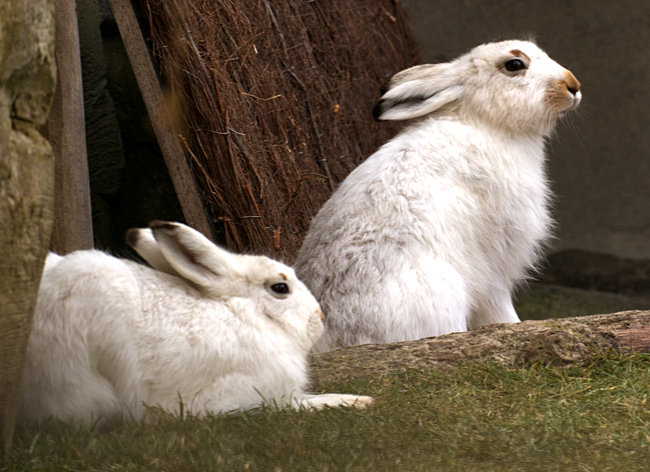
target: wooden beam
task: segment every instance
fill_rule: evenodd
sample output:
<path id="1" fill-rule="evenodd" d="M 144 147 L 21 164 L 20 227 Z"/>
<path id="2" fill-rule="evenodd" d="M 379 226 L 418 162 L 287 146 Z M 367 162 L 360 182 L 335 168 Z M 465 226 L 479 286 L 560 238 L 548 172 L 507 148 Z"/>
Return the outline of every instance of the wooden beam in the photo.
<path id="1" fill-rule="evenodd" d="M 151 60 L 150 55 L 131 4 L 129 0 L 109 0 L 114 15 L 150 119 L 185 218 L 187 223 L 213 240 L 212 227 L 206 214 L 199 194 L 197 184 L 192 173 L 171 120 L 160 84 Z"/>
<path id="2" fill-rule="evenodd" d="M 47 133 L 55 155 L 55 205 L 54 226 L 51 245 L 53 250 L 61 254 L 80 249 L 88 249 L 93 247 L 93 237 L 91 203 L 87 159 L 82 77 L 77 19 L 74 0 L 56 0 L 55 5 L 55 55 L 57 67 L 57 83 L 55 95 L 48 121 Z"/>

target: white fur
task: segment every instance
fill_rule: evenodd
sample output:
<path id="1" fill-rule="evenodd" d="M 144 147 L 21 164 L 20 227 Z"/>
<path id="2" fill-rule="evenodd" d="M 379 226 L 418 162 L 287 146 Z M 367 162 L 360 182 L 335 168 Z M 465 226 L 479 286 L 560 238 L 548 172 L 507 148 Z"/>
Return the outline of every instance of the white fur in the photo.
<path id="1" fill-rule="evenodd" d="M 511 292 L 535 264 L 552 225 L 548 212 L 549 192 L 544 169 L 544 143 L 559 115 L 576 107 L 581 99 L 578 80 L 531 42 L 509 41 L 482 45 L 448 64 L 417 66 L 394 75 L 375 111 L 378 119 L 399 119 L 420 118 L 353 170 L 313 220 L 295 264 L 297 274 L 316 296 L 327 316 L 325 333 L 314 349 L 322 351 L 355 344 L 392 342 L 434 336 L 493 323 L 520 321 L 511 302 Z M 526 70 L 509 72 L 503 64 L 520 56 L 527 64 Z"/>
<path id="2" fill-rule="evenodd" d="M 145 405 L 157 405 L 169 411 L 178 411 L 181 399 L 186 411 L 200 414 L 250 409 L 265 402 L 309 408 L 343 405 L 363 407 L 371 403 L 370 397 L 340 394 L 310 395 L 302 392 L 308 381 L 306 355 L 322 331 L 322 313 L 317 302 L 289 267 L 265 257 L 236 255 L 215 246 L 199 233 L 181 224 L 156 222 L 151 229 L 131 231 L 129 241 L 140 251 L 161 262 L 178 276 L 169 275 L 137 263 L 113 257 L 100 251 L 79 251 L 63 257 L 50 253 L 43 273 L 24 372 L 19 423 L 36 423 L 50 416 L 86 426 L 97 420 L 141 419 L 146 411 Z M 278 295 L 271 287 L 278 283 L 287 283 L 291 293 Z"/>

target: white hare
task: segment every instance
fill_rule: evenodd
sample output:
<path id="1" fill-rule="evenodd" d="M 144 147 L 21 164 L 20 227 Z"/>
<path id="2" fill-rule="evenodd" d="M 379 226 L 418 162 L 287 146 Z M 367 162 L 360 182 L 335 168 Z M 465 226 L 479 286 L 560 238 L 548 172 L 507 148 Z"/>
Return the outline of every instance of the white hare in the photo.
<path id="1" fill-rule="evenodd" d="M 481 45 L 449 63 L 416 66 L 400 72 L 389 81 L 374 112 L 378 120 L 419 119 L 378 150 L 348 176 L 314 218 L 294 266 L 297 273 L 319 301 L 326 315 L 325 333 L 315 347 L 318 352 L 361 343 L 381 343 L 413 339 L 469 329 L 492 323 L 520 321 L 511 302 L 511 292 L 535 264 L 552 225 L 548 212 L 549 191 L 545 173 L 544 144 L 558 118 L 581 102 L 580 84 L 572 73 L 549 58 L 539 47 L 529 41 L 506 41 Z"/>
<path id="2" fill-rule="evenodd" d="M 141 419 L 148 405 L 157 405 L 168 411 L 178 411 L 181 400 L 186 410 L 198 414 L 215 413 L 252 408 L 266 402 L 296 407 L 317 408 L 342 405 L 364 407 L 373 401 L 369 397 L 338 394 L 310 395 L 302 392 L 308 381 L 306 355 L 322 331 L 322 313 L 317 302 L 288 266 L 262 256 L 236 255 L 217 247 L 199 233 L 179 223 L 153 222 L 150 229 L 131 230 L 127 236 L 129 243 L 155 266 L 173 275 L 130 261 L 116 258 L 99 251 L 79 251 L 63 257 L 53 254 L 48 256 L 42 278 L 24 372 L 19 421 L 25 424 L 38 422 L 50 416 L 81 425 L 88 425 L 97 420 Z"/>

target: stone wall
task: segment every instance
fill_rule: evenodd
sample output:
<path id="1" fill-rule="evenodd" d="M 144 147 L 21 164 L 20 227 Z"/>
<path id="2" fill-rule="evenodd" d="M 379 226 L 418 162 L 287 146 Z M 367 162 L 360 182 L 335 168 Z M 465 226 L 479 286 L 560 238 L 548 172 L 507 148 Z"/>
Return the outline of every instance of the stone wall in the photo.
<path id="1" fill-rule="evenodd" d="M 53 218 L 54 164 L 50 145 L 39 132 L 46 122 L 55 89 L 54 42 L 54 2 L 50 0 L 3 0 L 0 4 L 0 461 L 10 446 L 13 432 L 22 368 L 41 271 L 50 239 Z"/>

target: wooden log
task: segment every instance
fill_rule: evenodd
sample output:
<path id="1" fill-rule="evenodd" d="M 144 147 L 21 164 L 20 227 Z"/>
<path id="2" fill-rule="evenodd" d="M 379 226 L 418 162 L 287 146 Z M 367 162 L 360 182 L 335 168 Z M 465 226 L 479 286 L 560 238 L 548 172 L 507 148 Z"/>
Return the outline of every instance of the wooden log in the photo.
<path id="1" fill-rule="evenodd" d="M 413 341 L 380 345 L 363 345 L 310 356 L 312 383 L 316 388 L 324 383 L 374 377 L 403 372 L 410 369 L 433 368 L 449 368 L 468 361 L 488 361 L 515 368 L 538 363 L 553 365 L 565 365 L 583 361 L 594 355 L 612 351 L 650 352 L 650 311 L 627 311 L 618 313 L 546 320 L 526 321 L 514 324 L 498 324 L 463 333 L 454 333 L 442 336 Z"/>
<path id="2" fill-rule="evenodd" d="M 47 133 L 55 155 L 55 210 L 54 227 L 51 246 L 55 252 L 63 254 L 80 249 L 88 249 L 93 247 L 92 217 L 86 143 L 82 78 L 77 19 L 74 0 L 57 0 L 55 4 L 55 24 L 56 28 L 55 53 L 57 68 L 57 86 L 47 126 Z"/>
<path id="3" fill-rule="evenodd" d="M 212 227 L 206 214 L 198 191 L 198 187 L 184 153 L 171 119 L 159 81 L 151 60 L 150 55 L 131 4 L 129 0 L 109 0 L 110 4 L 120 32 L 152 125 L 186 221 L 190 225 L 211 239 L 213 239 Z"/>

